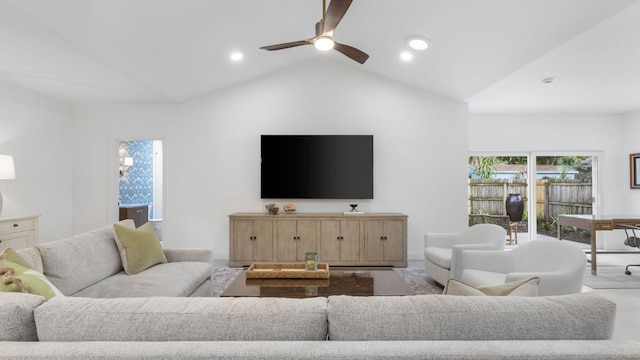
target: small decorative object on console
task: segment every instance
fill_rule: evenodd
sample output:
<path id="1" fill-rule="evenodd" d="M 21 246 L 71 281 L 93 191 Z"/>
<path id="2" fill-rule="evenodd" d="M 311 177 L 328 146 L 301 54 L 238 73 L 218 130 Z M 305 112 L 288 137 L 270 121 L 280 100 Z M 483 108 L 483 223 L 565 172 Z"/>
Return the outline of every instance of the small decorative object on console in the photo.
<path id="1" fill-rule="evenodd" d="M 291 213 L 296 211 L 295 205 L 291 203 L 287 203 L 283 205 L 283 209 L 285 213 Z"/>
<path id="2" fill-rule="evenodd" d="M 364 212 L 358 211 L 357 208 L 358 204 L 350 204 L 350 207 L 353 208 L 349 211 L 346 211 L 342 214 L 347 215 L 360 215 L 364 214 Z"/>
<path id="3" fill-rule="evenodd" d="M 276 215 L 278 214 L 279 208 L 275 206 L 275 203 L 269 203 L 265 205 L 265 207 L 271 215 Z"/>

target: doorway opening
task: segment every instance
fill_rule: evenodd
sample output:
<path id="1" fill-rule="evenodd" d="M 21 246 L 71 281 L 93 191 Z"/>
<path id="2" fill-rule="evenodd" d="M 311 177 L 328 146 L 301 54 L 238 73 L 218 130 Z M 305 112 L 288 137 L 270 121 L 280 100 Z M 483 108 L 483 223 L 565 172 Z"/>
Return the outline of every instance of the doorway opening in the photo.
<path id="1" fill-rule="evenodd" d="M 118 190 L 118 206 L 120 210 L 120 219 L 127 218 L 123 209 L 135 207 L 138 213 L 143 214 L 144 222 L 150 221 L 161 240 L 163 215 L 163 140 L 118 140 L 118 161 L 119 171 Z"/>

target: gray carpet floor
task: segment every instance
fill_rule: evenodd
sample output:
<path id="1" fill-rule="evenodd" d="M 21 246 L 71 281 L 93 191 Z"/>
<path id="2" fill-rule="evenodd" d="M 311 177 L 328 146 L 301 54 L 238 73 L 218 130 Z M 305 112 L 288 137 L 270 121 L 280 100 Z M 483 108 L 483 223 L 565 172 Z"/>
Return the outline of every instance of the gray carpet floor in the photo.
<path id="1" fill-rule="evenodd" d="M 584 285 L 585 285 L 594 289 L 640 289 L 640 267 L 631 267 L 629 270 L 633 273 L 627 276 L 624 272 L 626 267 L 622 265 L 598 265 L 597 270 L 597 275 L 591 275 L 590 263 L 588 265 L 585 274 Z"/>

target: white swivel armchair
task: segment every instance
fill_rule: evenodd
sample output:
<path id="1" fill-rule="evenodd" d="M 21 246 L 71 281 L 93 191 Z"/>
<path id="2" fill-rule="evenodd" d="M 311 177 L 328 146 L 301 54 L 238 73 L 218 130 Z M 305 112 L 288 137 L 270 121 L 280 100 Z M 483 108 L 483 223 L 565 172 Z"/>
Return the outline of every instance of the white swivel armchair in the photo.
<path id="1" fill-rule="evenodd" d="M 463 250 L 504 250 L 506 239 L 506 230 L 498 225 L 485 223 L 487 224 L 477 224 L 457 233 L 429 233 L 425 234 L 425 270 L 434 280 L 442 285 L 446 285 L 447 280 L 455 275 L 458 270 L 458 266 L 460 255 Z"/>
<path id="2" fill-rule="evenodd" d="M 583 250 L 567 242 L 556 240 L 537 240 L 522 245 L 509 251 L 479 251 L 471 250 L 462 252 L 459 263 L 460 276 L 455 279 L 475 287 L 498 285 L 539 276 L 538 296 L 561 295 L 581 292 L 586 268 L 586 256 Z"/>

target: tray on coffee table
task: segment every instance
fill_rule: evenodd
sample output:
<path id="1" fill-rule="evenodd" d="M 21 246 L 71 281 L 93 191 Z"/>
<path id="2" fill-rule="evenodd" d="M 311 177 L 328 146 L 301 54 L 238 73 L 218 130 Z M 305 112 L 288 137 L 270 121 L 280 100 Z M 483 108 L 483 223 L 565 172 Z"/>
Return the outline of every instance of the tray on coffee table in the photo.
<path id="1" fill-rule="evenodd" d="M 329 265 L 325 263 L 318 263 L 318 270 L 306 270 L 304 263 L 254 263 L 246 270 L 246 279 L 329 279 Z"/>

